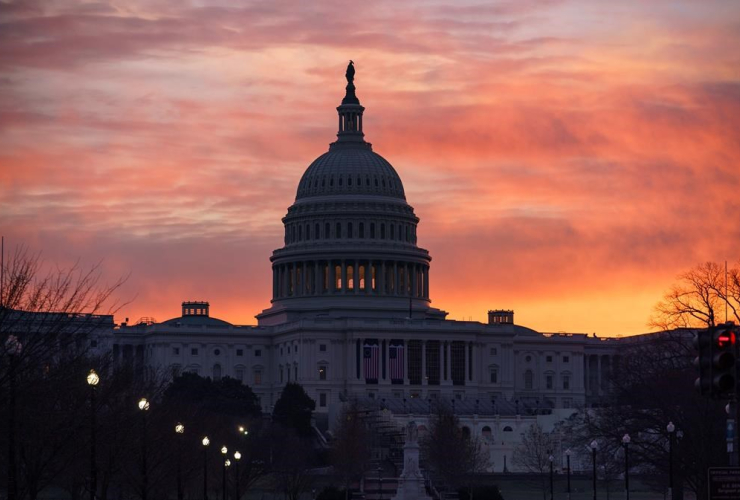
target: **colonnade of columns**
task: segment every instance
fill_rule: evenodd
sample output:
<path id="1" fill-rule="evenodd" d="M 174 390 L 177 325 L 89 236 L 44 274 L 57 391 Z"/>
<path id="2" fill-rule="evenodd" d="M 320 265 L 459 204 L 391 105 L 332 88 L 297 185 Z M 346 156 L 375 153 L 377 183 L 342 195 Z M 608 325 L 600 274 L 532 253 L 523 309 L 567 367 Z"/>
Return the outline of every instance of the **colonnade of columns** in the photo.
<path id="1" fill-rule="evenodd" d="M 425 340 L 369 339 L 374 349 L 376 345 L 379 350 L 378 363 L 379 383 L 396 383 L 400 385 L 400 379 L 392 379 L 391 363 L 393 359 L 390 354 L 391 344 L 398 345 L 402 342 L 403 348 L 403 385 L 419 386 L 436 385 L 465 385 L 474 380 L 473 360 L 474 356 L 475 343 L 470 341 Z M 367 379 L 364 371 L 363 354 L 362 350 L 365 346 L 365 339 L 357 339 L 357 350 L 355 358 L 355 375 L 358 380 Z"/>
<path id="2" fill-rule="evenodd" d="M 584 387 L 587 395 L 597 395 L 604 394 L 608 389 L 609 380 L 612 374 L 613 368 L 613 356 L 607 355 L 594 354 L 590 355 L 584 355 Z"/>
<path id="3" fill-rule="evenodd" d="M 399 261 L 348 259 L 323 261 L 305 261 L 273 265 L 273 299 L 288 297 L 312 296 L 324 294 L 372 294 L 415 297 L 425 299 L 429 297 L 429 265 Z"/>

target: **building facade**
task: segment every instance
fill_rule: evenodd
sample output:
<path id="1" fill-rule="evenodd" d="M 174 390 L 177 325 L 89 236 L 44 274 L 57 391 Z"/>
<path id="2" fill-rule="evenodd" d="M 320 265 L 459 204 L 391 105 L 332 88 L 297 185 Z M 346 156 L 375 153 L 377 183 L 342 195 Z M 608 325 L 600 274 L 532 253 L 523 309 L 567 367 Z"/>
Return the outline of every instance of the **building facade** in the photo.
<path id="1" fill-rule="evenodd" d="M 583 334 L 543 333 L 515 324 L 513 311 L 491 310 L 486 323 L 448 320 L 446 312 L 431 305 L 431 253 L 417 245 L 418 217 L 407 201 L 399 173 L 364 140 L 363 107 L 356 96 L 353 73 L 348 71 L 346 93 L 338 108 L 338 139 L 308 167 L 298 185 L 295 201 L 282 221 L 285 229 L 284 245 L 271 255 L 273 276 L 271 306 L 257 315 L 257 326 L 233 325 L 211 316 L 208 302 L 183 302 L 181 316 L 160 323 L 149 321 L 119 325 L 101 341 L 117 360 L 139 364 L 144 369 L 172 376 L 188 371 L 215 378 L 230 376 L 248 384 L 260 398 L 264 410 L 269 412 L 286 382 L 299 382 L 317 403 L 317 413 L 329 416 L 345 401 L 354 397 L 372 402 L 394 414 L 425 413 L 436 399 L 448 400 L 459 414 L 469 416 L 473 432 L 501 437 L 542 415 L 566 415 L 573 408 L 593 405 L 607 387 L 616 352 L 616 339 L 601 339 Z M 507 451 L 507 439 L 495 439 Z"/>

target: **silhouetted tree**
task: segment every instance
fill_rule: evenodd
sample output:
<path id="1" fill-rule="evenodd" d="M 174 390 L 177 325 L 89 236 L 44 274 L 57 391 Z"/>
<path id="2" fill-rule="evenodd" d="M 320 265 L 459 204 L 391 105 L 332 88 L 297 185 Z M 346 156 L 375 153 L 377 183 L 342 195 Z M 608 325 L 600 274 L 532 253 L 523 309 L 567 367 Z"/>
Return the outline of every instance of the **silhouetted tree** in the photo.
<path id="1" fill-rule="evenodd" d="M 355 400 L 345 406 L 337 419 L 334 429 L 334 438 L 330 454 L 331 462 L 335 470 L 344 479 L 344 492 L 345 498 L 349 498 L 349 490 L 352 480 L 361 477 L 369 466 L 370 460 L 370 432 L 362 416 L 364 410 Z"/>
<path id="2" fill-rule="evenodd" d="M 678 282 L 674 284 L 657 305 L 650 321 L 650 326 L 663 330 L 679 328 L 698 328 L 709 327 L 724 322 L 726 305 L 728 309 L 728 318 L 740 324 L 740 264 L 730 268 L 725 276 L 725 265 L 707 261 L 678 276 Z"/>
<path id="3" fill-rule="evenodd" d="M 315 408 L 315 401 L 308 395 L 300 384 L 294 383 L 288 383 L 283 389 L 280 397 L 275 404 L 273 412 L 273 421 L 278 424 L 286 428 L 294 429 L 300 437 L 308 437 L 312 435 L 311 421 L 312 413 Z"/>
<path id="4" fill-rule="evenodd" d="M 550 433 L 544 431 L 538 423 L 532 423 L 523 434 L 521 442 L 516 448 L 512 457 L 513 463 L 521 469 L 532 474 L 536 474 L 537 481 L 542 491 L 543 498 L 546 498 L 549 490 L 549 481 L 548 477 L 550 465 L 549 457 L 554 451 L 555 441 Z"/>
<path id="5" fill-rule="evenodd" d="M 429 431 L 420 441 L 421 455 L 426 467 L 437 481 L 441 481 L 447 490 L 455 490 L 462 487 L 468 488 L 472 492 L 472 479 L 474 475 L 483 471 L 487 462 L 487 458 L 483 452 L 480 442 L 464 432 L 456 415 L 447 407 L 440 402 L 431 417 Z"/>

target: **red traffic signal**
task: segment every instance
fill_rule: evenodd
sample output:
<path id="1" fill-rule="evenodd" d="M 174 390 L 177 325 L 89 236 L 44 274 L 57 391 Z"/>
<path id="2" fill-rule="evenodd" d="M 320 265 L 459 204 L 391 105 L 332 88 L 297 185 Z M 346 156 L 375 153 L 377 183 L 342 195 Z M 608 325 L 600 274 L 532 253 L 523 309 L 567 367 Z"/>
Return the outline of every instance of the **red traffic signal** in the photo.
<path id="1" fill-rule="evenodd" d="M 737 347 L 736 343 L 738 332 L 737 328 L 731 323 L 727 323 L 716 327 L 712 330 L 712 358 L 711 374 L 712 384 L 711 395 L 719 397 L 732 396 L 735 392 L 737 377 Z"/>

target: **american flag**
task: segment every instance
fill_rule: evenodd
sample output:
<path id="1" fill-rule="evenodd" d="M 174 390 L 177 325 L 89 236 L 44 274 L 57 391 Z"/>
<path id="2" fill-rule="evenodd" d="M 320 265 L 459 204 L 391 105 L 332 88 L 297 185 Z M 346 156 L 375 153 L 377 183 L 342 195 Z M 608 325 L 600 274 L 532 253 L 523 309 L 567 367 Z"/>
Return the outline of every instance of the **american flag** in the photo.
<path id="1" fill-rule="evenodd" d="M 403 381 L 404 377 L 404 345 L 389 345 L 389 371 L 391 380 L 398 380 Z"/>
<path id="2" fill-rule="evenodd" d="M 363 365 L 366 380 L 378 380 L 379 376 L 379 347 L 376 340 L 373 344 L 366 342 L 363 347 Z"/>

